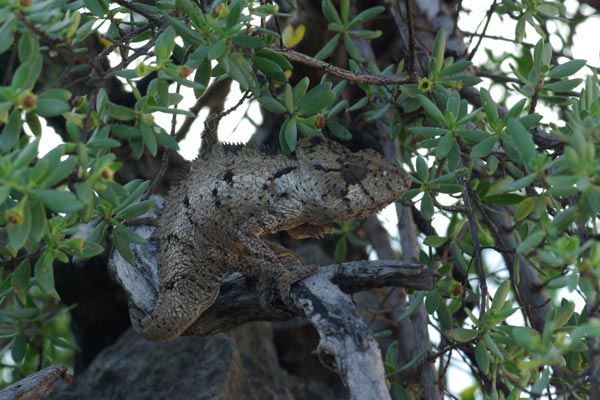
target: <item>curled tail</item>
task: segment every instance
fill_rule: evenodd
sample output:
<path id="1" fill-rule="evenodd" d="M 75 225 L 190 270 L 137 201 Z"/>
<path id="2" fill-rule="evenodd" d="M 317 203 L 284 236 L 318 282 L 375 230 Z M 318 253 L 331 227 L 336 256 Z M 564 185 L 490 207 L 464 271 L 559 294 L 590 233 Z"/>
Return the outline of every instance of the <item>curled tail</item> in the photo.
<path id="1" fill-rule="evenodd" d="M 168 279 L 161 280 L 159 293 L 152 313 L 138 316 L 132 315 L 132 325 L 136 331 L 148 340 L 161 342 L 173 339 L 182 334 L 206 309 L 210 307 L 218 295 L 222 278 L 221 274 L 215 273 L 214 263 L 208 258 L 201 259 L 186 257 L 181 257 L 185 254 L 180 252 L 175 260 L 170 260 L 171 263 L 178 261 L 177 265 L 172 266 L 178 273 L 169 274 Z"/>

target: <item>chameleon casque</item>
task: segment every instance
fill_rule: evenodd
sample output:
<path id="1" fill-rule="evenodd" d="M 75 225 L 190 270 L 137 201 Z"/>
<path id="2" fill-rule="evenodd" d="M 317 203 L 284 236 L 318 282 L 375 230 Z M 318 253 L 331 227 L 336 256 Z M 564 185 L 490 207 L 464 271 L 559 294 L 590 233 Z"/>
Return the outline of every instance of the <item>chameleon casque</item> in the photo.
<path id="1" fill-rule="evenodd" d="M 302 263 L 282 246 L 263 240 L 262 235 L 284 231 L 296 238 L 317 237 L 329 232 L 336 223 L 370 216 L 405 193 L 412 181 L 406 172 L 390 163 L 374 150 L 362 150 L 354 153 L 342 145 L 322 137 L 308 137 L 300 140 L 294 155 L 269 153 L 252 146 L 230 145 L 215 145 L 192 163 L 190 173 L 167 196 L 157 232 L 160 243 L 158 258 L 160 290 L 153 312 L 140 319 L 133 318 L 133 327 L 147 339 L 155 341 L 170 340 L 182 334 L 217 298 L 222 280 L 230 273 L 239 272 L 257 278 L 261 297 L 265 299 L 273 280 L 283 301 L 289 304 L 290 285 L 314 273 L 316 266 L 304 266 L 299 269 L 287 269 Z"/>

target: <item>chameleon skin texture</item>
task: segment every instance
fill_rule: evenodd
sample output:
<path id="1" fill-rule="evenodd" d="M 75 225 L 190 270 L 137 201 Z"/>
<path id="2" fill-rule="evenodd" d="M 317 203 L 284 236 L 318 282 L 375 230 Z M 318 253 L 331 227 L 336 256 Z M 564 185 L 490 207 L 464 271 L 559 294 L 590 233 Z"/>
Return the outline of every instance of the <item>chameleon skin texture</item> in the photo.
<path id="1" fill-rule="evenodd" d="M 338 143 L 318 136 L 299 140 L 295 155 L 270 154 L 252 146 L 217 145 L 192 163 L 190 173 L 167 197 L 157 234 L 160 241 L 159 262 L 159 293 L 153 312 L 141 319 L 133 318 L 133 327 L 149 341 L 166 341 L 181 335 L 216 299 L 222 279 L 230 273 L 239 272 L 257 279 L 261 298 L 266 299 L 273 280 L 283 301 L 288 303 L 290 285 L 313 273 L 316 267 L 310 266 L 289 270 L 288 266 L 299 266 L 301 261 L 280 245 L 263 240 L 262 235 L 286 231 L 296 238 L 317 237 L 329 232 L 336 223 L 368 217 L 403 195 L 409 189 L 411 180 L 406 172 L 390 163 L 374 150 L 364 150 L 354 153 Z"/>

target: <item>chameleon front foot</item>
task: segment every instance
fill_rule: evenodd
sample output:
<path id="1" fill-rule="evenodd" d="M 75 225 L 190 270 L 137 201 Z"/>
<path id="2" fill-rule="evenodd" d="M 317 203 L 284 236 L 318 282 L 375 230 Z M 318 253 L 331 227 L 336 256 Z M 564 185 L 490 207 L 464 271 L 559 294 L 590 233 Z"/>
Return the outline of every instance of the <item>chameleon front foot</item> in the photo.
<path id="1" fill-rule="evenodd" d="M 297 309 L 290 296 L 291 287 L 294 283 L 302 280 L 315 273 L 320 268 L 316 265 L 304 265 L 296 264 L 296 265 L 285 267 L 284 272 L 280 271 L 274 276 L 265 276 L 259 278 L 258 289 L 260 296 L 260 303 L 262 308 L 272 308 L 272 299 L 275 295 L 288 309 L 293 310 Z M 275 282 L 275 291 L 273 291 L 273 279 Z"/>

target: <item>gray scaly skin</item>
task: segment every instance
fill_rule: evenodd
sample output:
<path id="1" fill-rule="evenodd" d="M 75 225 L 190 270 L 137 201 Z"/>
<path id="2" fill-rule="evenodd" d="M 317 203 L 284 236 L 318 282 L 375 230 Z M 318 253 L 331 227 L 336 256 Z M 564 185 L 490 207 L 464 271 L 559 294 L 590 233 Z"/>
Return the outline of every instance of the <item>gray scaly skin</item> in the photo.
<path id="1" fill-rule="evenodd" d="M 300 265 L 300 261 L 281 246 L 261 239 L 262 235 L 285 231 L 297 238 L 320 236 L 330 231 L 335 223 L 368 217 L 403 195 L 411 184 L 407 173 L 387 161 L 374 150 L 364 150 L 354 153 L 338 143 L 319 137 L 300 139 L 294 156 L 266 153 L 254 147 L 218 145 L 192 163 L 190 174 L 167 197 L 157 234 L 160 241 L 159 264 L 160 291 L 153 312 L 140 320 L 133 319 L 134 328 L 147 339 L 155 341 L 170 340 L 182 334 L 216 299 L 222 279 L 230 273 L 239 272 L 258 279 L 261 298 L 267 298 L 270 282 L 274 279 L 283 302 L 289 302 L 290 285 L 312 274 L 316 267 L 288 270 L 289 266 Z"/>

